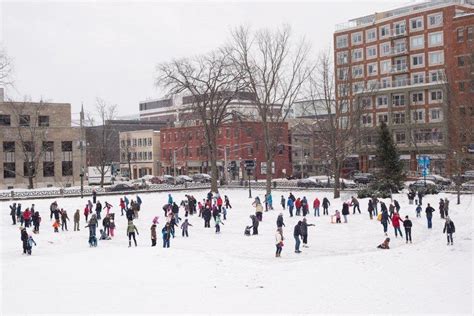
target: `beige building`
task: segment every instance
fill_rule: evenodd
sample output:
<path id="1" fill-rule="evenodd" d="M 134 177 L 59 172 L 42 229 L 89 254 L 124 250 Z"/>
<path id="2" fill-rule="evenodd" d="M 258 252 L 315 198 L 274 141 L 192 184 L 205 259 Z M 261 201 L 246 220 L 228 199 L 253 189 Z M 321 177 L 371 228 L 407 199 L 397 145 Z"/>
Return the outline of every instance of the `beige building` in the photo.
<path id="1" fill-rule="evenodd" d="M 81 160 L 80 145 L 81 133 L 80 128 L 71 127 L 71 105 L 66 103 L 26 102 L 5 102 L 0 98 L 0 189 L 26 188 L 32 185 L 35 188 L 51 186 L 63 187 L 80 185 Z"/>
<path id="2" fill-rule="evenodd" d="M 160 132 L 153 130 L 141 130 L 137 131 L 120 132 L 119 136 L 120 142 L 120 168 L 122 176 L 130 177 L 130 179 L 137 179 L 147 175 L 152 175 L 157 176 L 161 175 L 160 142 Z"/>

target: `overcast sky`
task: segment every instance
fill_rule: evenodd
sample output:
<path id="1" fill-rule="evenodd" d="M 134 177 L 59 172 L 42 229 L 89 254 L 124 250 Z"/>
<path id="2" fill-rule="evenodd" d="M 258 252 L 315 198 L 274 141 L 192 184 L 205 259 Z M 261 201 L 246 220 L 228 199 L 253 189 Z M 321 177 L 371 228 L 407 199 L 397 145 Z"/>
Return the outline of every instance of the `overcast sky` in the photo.
<path id="1" fill-rule="evenodd" d="M 113 2 L 109 1 L 81 2 L 64 1 L 52 2 L 18 2 L 0 1 L 0 42 L 14 62 L 14 73 L 15 89 L 7 89 L 8 96 L 17 100 L 28 96 L 35 101 L 42 98 L 49 101 L 72 103 L 73 113 L 78 113 L 82 102 L 86 110 L 93 110 L 96 98 L 101 98 L 112 104 L 117 104 L 120 116 L 137 114 L 139 101 L 158 98 L 166 94 L 154 86 L 154 70 L 157 63 L 181 57 L 204 53 L 222 44 L 229 36 L 229 29 L 244 24 L 256 28 L 265 27 L 274 28 L 284 23 L 291 24 L 295 36 L 305 36 L 310 43 L 314 52 L 330 47 L 335 25 L 351 19 L 415 2 L 411 0 L 367 1 L 333 1 L 279 2 L 264 1 L 172 2 L 157 1 L 139 2 Z"/>

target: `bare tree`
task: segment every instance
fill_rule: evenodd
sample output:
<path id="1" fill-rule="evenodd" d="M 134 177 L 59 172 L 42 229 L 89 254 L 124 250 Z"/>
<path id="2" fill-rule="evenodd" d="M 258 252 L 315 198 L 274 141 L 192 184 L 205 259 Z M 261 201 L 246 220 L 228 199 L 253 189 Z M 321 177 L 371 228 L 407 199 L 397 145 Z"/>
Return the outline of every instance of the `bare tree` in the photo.
<path id="1" fill-rule="evenodd" d="M 327 153 L 327 156 L 331 162 L 330 166 L 330 170 L 334 178 L 334 198 L 340 197 L 340 177 L 344 162 L 349 155 L 354 153 L 362 138 L 365 134 L 365 130 L 360 128 L 361 119 L 366 106 L 362 101 L 365 96 L 374 94 L 377 85 L 372 85 L 356 86 L 357 82 L 352 79 L 352 75 L 348 67 L 341 67 L 334 71 L 331 53 L 327 52 L 321 52 L 317 60 L 317 65 L 310 76 L 308 89 L 309 99 L 313 101 L 314 112 L 318 114 L 319 118 L 315 120 L 318 140 L 317 141 L 323 151 Z"/>
<path id="2" fill-rule="evenodd" d="M 131 165 L 132 161 L 136 161 L 135 160 L 132 156 L 132 149 L 131 151 L 132 146 L 131 139 L 128 134 L 127 134 L 126 138 L 121 140 L 120 148 L 121 152 L 121 163 L 127 163 L 128 167 L 128 179 L 132 179 Z M 122 160 L 122 158 L 123 157 L 126 159 Z"/>
<path id="3" fill-rule="evenodd" d="M 107 102 L 97 97 L 96 102 L 94 116 L 89 113 L 87 114 L 88 125 L 93 126 L 96 124 L 96 116 L 100 124 L 93 132 L 93 138 L 94 144 L 89 146 L 90 155 L 94 155 L 96 159 L 97 163 L 96 167 L 101 177 L 100 187 L 103 187 L 105 175 L 111 170 L 117 148 L 110 146 L 114 137 L 114 131 L 110 121 L 116 117 L 117 112 L 116 105 L 107 104 Z"/>
<path id="4" fill-rule="evenodd" d="M 228 50 L 220 49 L 208 54 L 194 58 L 175 60 L 157 65 L 157 85 L 167 88 L 171 94 L 183 93 L 187 95 L 183 99 L 197 116 L 204 129 L 205 138 L 211 169 L 211 191 L 218 192 L 217 182 L 218 178 L 217 157 L 218 159 L 217 137 L 221 126 L 232 118 L 232 114 L 228 109 L 229 104 L 244 87 L 241 80 L 242 76 L 231 60 Z"/>
<path id="5" fill-rule="evenodd" d="M 38 103 L 26 102 L 16 102 L 8 101 L 7 105 L 13 115 L 13 121 L 18 122 L 15 133 L 18 138 L 19 149 L 23 157 L 24 164 L 23 169 L 23 176 L 28 179 L 29 189 L 34 188 L 34 180 L 40 170 L 44 170 L 40 163 L 44 161 L 44 154 L 53 150 L 49 142 L 46 142 L 49 126 L 49 122 L 43 122 L 40 115 L 47 105 L 45 102 L 41 101 Z"/>
<path id="6" fill-rule="evenodd" d="M 283 139 L 283 135 L 280 123 L 284 122 L 294 102 L 299 98 L 303 84 L 309 76 L 311 70 L 307 63 L 309 51 L 309 47 L 303 39 L 296 44 L 292 40 L 290 26 L 284 26 L 274 31 L 263 29 L 252 33 L 248 28 L 240 27 L 232 31 L 232 55 L 237 68 L 242 69 L 248 90 L 256 95 L 256 103 L 259 119 L 262 123 L 266 165 L 266 190 L 267 194 L 271 193 L 272 165 L 280 143 L 288 141 Z"/>
<path id="7" fill-rule="evenodd" d="M 0 48 L 0 86 L 4 86 L 11 85 L 12 83 L 11 77 L 12 69 L 12 64 L 11 60 L 6 53 L 5 50 Z"/>

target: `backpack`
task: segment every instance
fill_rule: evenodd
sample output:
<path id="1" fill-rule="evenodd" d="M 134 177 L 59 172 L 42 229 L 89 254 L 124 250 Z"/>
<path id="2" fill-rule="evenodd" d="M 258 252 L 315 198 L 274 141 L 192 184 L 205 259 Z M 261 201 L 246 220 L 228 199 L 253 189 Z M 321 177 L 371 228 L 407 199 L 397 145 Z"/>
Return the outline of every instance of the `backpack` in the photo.
<path id="1" fill-rule="evenodd" d="M 382 220 L 382 213 L 379 213 L 377 216 L 377 220 L 380 221 Z"/>

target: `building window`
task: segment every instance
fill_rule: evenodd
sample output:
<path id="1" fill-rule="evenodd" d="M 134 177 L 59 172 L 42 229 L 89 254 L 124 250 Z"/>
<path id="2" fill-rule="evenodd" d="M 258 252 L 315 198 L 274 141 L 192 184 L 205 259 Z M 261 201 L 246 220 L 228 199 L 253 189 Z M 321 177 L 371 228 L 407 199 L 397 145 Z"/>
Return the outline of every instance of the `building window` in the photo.
<path id="1" fill-rule="evenodd" d="M 33 161 L 27 162 L 26 160 L 23 165 L 23 175 L 26 177 L 32 176 L 36 174 L 36 169 Z"/>
<path id="2" fill-rule="evenodd" d="M 468 27 L 467 28 L 467 40 L 469 41 L 473 41 L 474 39 L 474 26 L 470 26 Z"/>
<path id="3" fill-rule="evenodd" d="M 142 145 L 142 140 L 140 137 L 138 140 L 138 146 L 141 147 Z"/>
<path id="4" fill-rule="evenodd" d="M 465 65 L 465 56 L 458 56 L 457 59 L 457 63 L 459 67 L 461 67 Z"/>
<path id="5" fill-rule="evenodd" d="M 393 124 L 400 125 L 405 123 L 405 113 L 393 113 Z"/>
<path id="6" fill-rule="evenodd" d="M 431 109 L 430 114 L 430 121 L 440 121 L 442 118 L 442 113 L 441 109 Z"/>
<path id="7" fill-rule="evenodd" d="M 148 160 L 153 160 L 153 157 L 152 152 L 148 152 Z"/>
<path id="8" fill-rule="evenodd" d="M 366 31 L 366 42 L 372 42 L 377 40 L 377 30 L 374 28 Z"/>
<path id="9" fill-rule="evenodd" d="M 353 50 L 352 51 L 352 60 L 353 62 L 360 61 L 363 59 L 363 49 L 355 49 Z"/>
<path id="10" fill-rule="evenodd" d="M 387 78 L 382 78 L 381 81 L 381 88 L 386 88 L 391 87 L 391 77 L 385 77 Z"/>
<path id="11" fill-rule="evenodd" d="M 11 119 L 10 115 L 0 115 L 0 126 L 10 126 L 11 124 Z"/>
<path id="12" fill-rule="evenodd" d="M 402 35 L 406 33 L 406 26 L 405 21 L 403 21 L 394 24 L 394 31 L 395 35 Z"/>
<path id="13" fill-rule="evenodd" d="M 148 146 L 152 146 L 152 138 L 148 138 Z"/>
<path id="14" fill-rule="evenodd" d="M 379 28 L 380 38 L 385 38 L 389 36 L 390 34 L 390 25 L 385 25 L 380 27 Z"/>
<path id="15" fill-rule="evenodd" d="M 442 101 L 443 97 L 443 95 L 441 90 L 436 90 L 434 91 L 430 91 L 430 102 L 435 103 L 443 102 Z"/>
<path id="16" fill-rule="evenodd" d="M 362 98 L 361 101 L 362 107 L 365 109 L 371 108 L 372 106 L 372 101 L 371 97 L 365 97 L 367 98 Z"/>
<path id="17" fill-rule="evenodd" d="M 342 68 L 339 68 L 338 71 L 338 79 L 341 80 L 347 80 L 348 78 L 348 68 L 346 67 Z"/>
<path id="18" fill-rule="evenodd" d="M 337 64 L 339 65 L 343 65 L 348 63 L 348 51 L 344 51 L 342 52 L 338 52 L 337 55 Z M 231 136 L 227 136 L 227 131 L 230 129 L 226 129 L 226 137 L 228 138 Z"/>
<path id="19" fill-rule="evenodd" d="M 387 107 L 388 105 L 388 97 L 384 95 L 382 96 L 378 96 L 377 99 L 377 106 L 378 108 L 383 107 Z"/>
<path id="20" fill-rule="evenodd" d="M 351 41 L 352 45 L 357 45 L 362 44 L 363 40 L 362 39 L 362 32 L 358 32 L 356 33 L 352 33 L 351 36 Z"/>
<path id="21" fill-rule="evenodd" d="M 49 116 L 39 116 L 38 119 L 38 126 L 43 127 L 49 127 Z"/>
<path id="22" fill-rule="evenodd" d="M 436 13 L 434 14 L 428 15 L 428 26 L 429 28 L 438 27 L 443 25 L 443 15 L 441 11 L 440 13 Z"/>
<path id="23" fill-rule="evenodd" d="M 430 52 L 429 55 L 429 64 L 430 66 L 444 64 L 444 52 L 442 51 L 438 51 L 434 52 Z"/>
<path id="24" fill-rule="evenodd" d="M 442 71 L 437 70 L 437 71 L 430 72 L 430 82 L 437 82 L 443 80 L 444 75 Z"/>
<path id="25" fill-rule="evenodd" d="M 405 106 L 405 95 L 403 94 L 394 94 L 392 100 L 392 105 L 395 106 Z"/>
<path id="26" fill-rule="evenodd" d="M 411 56 L 411 65 L 413 68 L 417 68 L 425 66 L 424 65 L 424 54 L 417 54 L 419 55 L 415 55 Z"/>
<path id="27" fill-rule="evenodd" d="M 413 117 L 413 121 L 415 122 L 422 121 L 424 120 L 423 115 L 424 117 L 423 113 L 424 115 L 424 110 L 417 110 L 412 112 Z"/>
<path id="28" fill-rule="evenodd" d="M 423 17 L 417 17 L 410 20 L 410 31 L 419 31 L 423 29 Z"/>
<path id="29" fill-rule="evenodd" d="M 423 103 L 424 98 L 423 97 L 423 92 L 416 92 L 412 93 L 412 100 L 413 104 Z"/>
<path id="30" fill-rule="evenodd" d="M 386 43 L 383 43 L 379 45 L 380 47 L 380 56 L 388 56 L 390 53 L 390 45 L 387 41 Z"/>
<path id="31" fill-rule="evenodd" d="M 423 72 L 419 73 L 416 73 L 412 74 L 412 84 L 419 84 L 424 83 L 425 73 Z"/>
<path id="32" fill-rule="evenodd" d="M 388 114 L 379 114 L 378 117 L 378 124 L 381 124 L 382 122 L 387 123 L 388 121 Z"/>
<path id="33" fill-rule="evenodd" d="M 72 161 L 72 142 L 70 141 L 63 141 L 62 143 L 61 141 L 62 155 L 62 161 Z"/>
<path id="34" fill-rule="evenodd" d="M 43 162 L 43 177 L 54 177 L 54 162 L 50 161 L 47 161 Z"/>
<path id="35" fill-rule="evenodd" d="M 389 73 L 391 68 L 391 61 L 389 60 L 384 60 L 380 62 L 380 73 L 383 74 Z"/>
<path id="36" fill-rule="evenodd" d="M 30 115 L 19 115 L 19 125 L 25 127 L 31 126 L 30 125 Z"/>
<path id="37" fill-rule="evenodd" d="M 355 93 L 362 92 L 364 89 L 364 82 L 360 81 L 362 82 L 357 82 L 353 84 L 353 93 Z"/>
<path id="38" fill-rule="evenodd" d="M 370 63 L 372 64 L 368 64 L 367 67 L 368 76 L 374 76 L 378 74 L 377 65 L 377 63 Z"/>
<path id="39" fill-rule="evenodd" d="M 341 35 L 336 37 L 336 48 L 343 48 L 348 47 L 348 35 Z"/>
<path id="40" fill-rule="evenodd" d="M 369 115 L 363 115 L 362 118 L 362 124 L 367 126 L 371 126 L 372 124 L 372 117 L 369 113 Z"/>
<path id="41" fill-rule="evenodd" d="M 458 28 L 456 32 L 457 34 L 457 42 L 463 42 L 464 40 L 464 29 L 462 28 Z"/>
<path id="42" fill-rule="evenodd" d="M 458 87 L 459 91 L 465 91 L 465 82 L 458 82 Z"/>
<path id="43" fill-rule="evenodd" d="M 73 165 L 72 161 L 62 161 L 62 176 L 73 176 Z"/>
<path id="44" fill-rule="evenodd" d="M 424 36 L 422 35 L 418 36 L 414 36 L 410 37 L 410 50 L 423 49 L 424 47 Z"/>
<path id="45" fill-rule="evenodd" d="M 437 32 L 433 33 L 429 33 L 428 38 L 428 45 L 429 47 L 442 46 L 443 44 L 443 32 Z"/>
<path id="46" fill-rule="evenodd" d="M 370 46 L 372 47 L 367 47 L 367 59 L 372 59 L 377 57 L 377 46 Z"/>
<path id="47" fill-rule="evenodd" d="M 353 78 L 359 78 L 364 76 L 363 66 L 361 65 L 357 65 L 359 66 L 353 66 L 352 69 L 352 74 Z"/>
<path id="48" fill-rule="evenodd" d="M 395 132 L 395 140 L 397 144 L 405 144 L 406 142 L 406 133 L 404 132 Z"/>
<path id="49" fill-rule="evenodd" d="M 43 142 L 43 161 L 46 162 L 53 162 L 54 160 L 54 142 Z"/>

